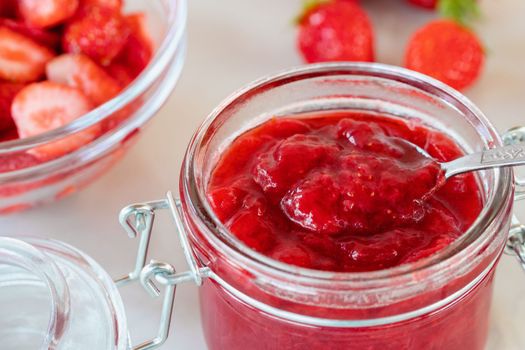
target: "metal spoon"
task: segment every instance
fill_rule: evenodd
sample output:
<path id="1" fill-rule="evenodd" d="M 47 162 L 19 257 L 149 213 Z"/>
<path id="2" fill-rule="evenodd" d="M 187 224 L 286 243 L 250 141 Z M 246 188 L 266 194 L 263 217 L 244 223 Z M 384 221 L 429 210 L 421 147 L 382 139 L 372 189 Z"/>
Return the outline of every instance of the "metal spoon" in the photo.
<path id="1" fill-rule="evenodd" d="M 447 179 L 453 176 L 464 173 L 474 171 L 491 168 L 525 165 L 525 143 L 523 143 L 490 149 L 475 153 L 466 155 L 452 161 L 442 163 L 438 163 L 444 173 L 444 178 Z M 412 148 L 425 157 L 431 159 L 436 162 L 425 150 L 407 141 L 403 140 L 405 145 Z"/>
<path id="2" fill-rule="evenodd" d="M 441 167 L 445 173 L 445 179 L 462 173 L 497 167 L 503 167 L 525 165 L 525 144 L 518 144 L 495 148 L 467 155 L 446 163 L 441 163 Z"/>

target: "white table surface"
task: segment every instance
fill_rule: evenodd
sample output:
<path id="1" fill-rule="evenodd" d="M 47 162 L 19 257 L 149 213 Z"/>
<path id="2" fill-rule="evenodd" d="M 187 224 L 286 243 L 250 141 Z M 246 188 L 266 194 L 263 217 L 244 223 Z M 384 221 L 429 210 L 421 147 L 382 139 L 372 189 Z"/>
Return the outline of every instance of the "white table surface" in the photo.
<path id="1" fill-rule="evenodd" d="M 140 141 L 124 160 L 88 189 L 64 201 L 24 213 L 0 219 L 0 234 L 23 234 L 57 238 L 79 247 L 97 260 L 114 276 L 128 272 L 132 265 L 136 242 L 129 240 L 119 227 L 117 217 L 120 208 L 130 203 L 161 198 L 167 190 L 177 190 L 179 168 L 188 140 L 201 121 L 221 100 L 238 87 L 258 77 L 301 63 L 295 49 L 295 31 L 290 22 L 300 6 L 300 0 L 190 0 L 189 23 L 189 45 L 186 66 L 177 88 L 165 106 L 144 133 Z M 523 62 L 525 54 L 525 24 L 523 20 L 525 2 L 518 0 L 483 1 L 484 16 L 478 27 L 488 50 L 487 66 L 482 78 L 467 94 L 488 116 L 500 130 L 525 123 L 525 68 Z M 499 267 L 493 304 L 490 349 L 518 350 L 525 348 L 525 274 L 512 257 L 504 256 Z M 413 8 L 398 0 L 363 0 L 371 11 L 377 34 L 378 62 L 401 64 L 405 45 L 409 34 L 433 15 Z M 180 287 L 176 298 L 175 318 L 170 337 L 163 349 L 206 349 L 201 330 L 196 287 L 188 284 Z M 160 304 L 138 287 L 126 287 L 123 292 L 134 340 L 142 340 L 156 332 Z M 166 215 L 156 222 L 156 234 L 151 246 L 154 257 L 175 263 L 180 272 L 185 266 L 169 220 Z"/>

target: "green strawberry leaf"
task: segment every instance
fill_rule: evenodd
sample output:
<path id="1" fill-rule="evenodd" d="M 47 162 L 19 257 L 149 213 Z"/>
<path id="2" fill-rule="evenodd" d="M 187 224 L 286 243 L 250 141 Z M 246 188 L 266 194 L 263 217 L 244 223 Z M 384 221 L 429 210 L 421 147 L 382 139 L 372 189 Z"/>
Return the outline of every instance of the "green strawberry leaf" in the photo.
<path id="1" fill-rule="evenodd" d="M 307 15 L 313 10 L 319 6 L 328 3 L 332 1 L 333 0 L 304 0 L 303 3 L 303 7 L 299 15 L 294 19 L 294 23 L 296 24 L 300 24 Z"/>
<path id="2" fill-rule="evenodd" d="M 437 6 L 440 13 L 445 17 L 450 18 L 463 25 L 467 25 L 471 20 L 476 19 L 480 16 L 480 10 L 478 4 L 476 0 L 439 0 Z"/>

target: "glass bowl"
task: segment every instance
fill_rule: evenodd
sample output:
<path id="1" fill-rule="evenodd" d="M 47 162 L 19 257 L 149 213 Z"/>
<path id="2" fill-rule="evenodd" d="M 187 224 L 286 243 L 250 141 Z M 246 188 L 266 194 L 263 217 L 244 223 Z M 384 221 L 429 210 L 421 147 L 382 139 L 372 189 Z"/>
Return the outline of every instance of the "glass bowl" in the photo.
<path id="1" fill-rule="evenodd" d="M 0 143 L 0 173 L 0 215 L 23 210 L 62 198 L 76 192 L 96 179 L 120 159 L 137 139 L 146 123 L 153 117 L 170 95 L 180 75 L 185 58 L 187 4 L 186 0 L 126 0 L 125 12 L 141 11 L 146 14 L 151 35 L 156 47 L 155 55 L 140 76 L 116 97 L 69 124 L 37 136 Z M 99 137 L 77 149 L 54 159 L 36 164 L 28 161 L 32 149 L 55 143 L 94 127 L 101 128 L 102 132 Z M 4 170 L 1 166 L 4 162 Z"/>

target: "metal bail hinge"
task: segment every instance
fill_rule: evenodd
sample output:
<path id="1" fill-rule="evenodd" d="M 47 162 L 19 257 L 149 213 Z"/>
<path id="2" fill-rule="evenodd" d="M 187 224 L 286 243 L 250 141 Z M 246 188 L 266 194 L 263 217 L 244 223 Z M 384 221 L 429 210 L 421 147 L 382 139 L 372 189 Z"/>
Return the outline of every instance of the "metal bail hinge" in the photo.
<path id="1" fill-rule="evenodd" d="M 518 259 L 523 269 L 525 270 L 525 226 L 518 222 L 517 218 L 513 216 L 513 223 L 509 231 L 509 236 L 506 243 L 505 252 L 510 255 L 515 255 Z"/>
<path id="2" fill-rule="evenodd" d="M 176 289 L 176 285 L 186 282 L 193 282 L 200 287 L 203 278 L 208 276 L 209 272 L 207 267 L 199 268 L 197 261 L 192 252 L 182 219 L 181 204 L 173 198 L 172 192 L 168 192 L 166 199 L 131 205 L 126 207 L 120 212 L 119 221 L 128 234 L 130 238 L 140 237 L 137 255 L 133 271 L 115 281 L 118 287 L 138 280 L 146 291 L 153 297 L 158 297 L 162 294 L 156 283 L 165 286 L 165 294 L 161 314 L 159 331 L 156 337 L 132 348 L 136 350 L 149 350 L 159 348 L 168 338 L 172 316 Z M 189 271 L 177 274 L 174 267 L 168 263 L 152 260 L 146 264 L 156 211 L 168 208 L 174 221 L 183 252 L 189 267 Z"/>
<path id="3" fill-rule="evenodd" d="M 510 230 L 505 249 L 505 253 L 511 255 L 515 255 L 518 259 L 524 270 L 525 268 L 525 226 L 520 223 L 516 216 L 513 216 Z M 511 145 L 521 143 L 525 143 L 525 127 L 515 127 L 510 129 L 502 135 L 503 141 L 505 145 Z M 515 176 L 515 193 L 514 200 L 517 201 L 525 199 L 525 179 Z"/>
<path id="4" fill-rule="evenodd" d="M 520 143 L 525 143 L 525 127 L 514 127 L 505 132 L 502 136 L 504 145 L 512 145 Z M 525 179 L 515 175 L 515 195 L 514 200 L 521 200 L 525 199 Z"/>

